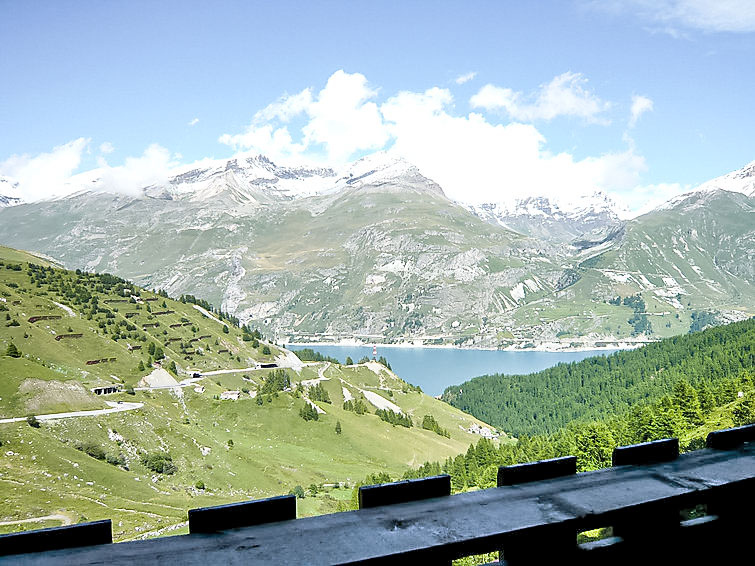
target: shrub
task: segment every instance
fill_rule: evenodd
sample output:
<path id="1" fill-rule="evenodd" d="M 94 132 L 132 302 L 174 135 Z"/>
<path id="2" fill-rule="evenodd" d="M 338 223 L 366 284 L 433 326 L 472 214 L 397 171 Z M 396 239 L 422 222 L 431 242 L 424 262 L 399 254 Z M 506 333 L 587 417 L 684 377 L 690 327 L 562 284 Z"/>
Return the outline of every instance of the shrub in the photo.
<path id="1" fill-rule="evenodd" d="M 395 426 L 399 425 L 404 427 L 411 428 L 413 424 L 410 417 L 401 413 L 396 413 L 389 409 L 379 409 L 374 413 L 383 420 Z"/>
<path id="2" fill-rule="evenodd" d="M 447 430 L 442 428 L 432 415 L 425 415 L 421 425 L 423 429 L 430 430 L 443 437 L 450 438 L 450 434 Z"/>
<path id="3" fill-rule="evenodd" d="M 197 480 L 197 481 L 195 484 L 195 488 L 199 490 L 205 490 L 205 485 L 203 481 L 201 480 Z"/>
<path id="4" fill-rule="evenodd" d="M 106 460 L 106 455 L 105 450 L 98 444 L 91 440 L 86 441 L 77 443 L 76 448 L 81 451 L 94 458 L 100 460 Z"/>
<path id="5" fill-rule="evenodd" d="M 126 462 L 125 457 L 122 453 L 116 454 L 109 453 L 105 455 L 105 459 L 109 464 L 120 467 L 126 467 Z"/>
<path id="6" fill-rule="evenodd" d="M 148 453 L 141 455 L 141 461 L 143 465 L 154 472 L 168 475 L 173 474 L 177 471 L 176 465 L 172 462 L 172 458 L 169 454 L 160 452 L 148 454 Z"/>
<path id="7" fill-rule="evenodd" d="M 33 415 L 27 417 L 26 421 L 27 421 L 28 425 L 34 428 L 39 428 L 41 423 L 40 424 L 39 420 Z"/>

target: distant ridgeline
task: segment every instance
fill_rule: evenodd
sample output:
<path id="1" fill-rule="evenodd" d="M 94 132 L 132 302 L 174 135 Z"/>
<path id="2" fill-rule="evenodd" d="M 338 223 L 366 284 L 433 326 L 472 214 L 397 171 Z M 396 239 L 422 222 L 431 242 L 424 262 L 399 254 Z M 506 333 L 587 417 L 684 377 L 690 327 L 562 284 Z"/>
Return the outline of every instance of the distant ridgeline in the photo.
<path id="1" fill-rule="evenodd" d="M 671 392 L 679 381 L 684 380 L 696 390 L 698 396 L 719 395 L 721 387 L 729 387 L 730 379 L 755 368 L 755 318 L 745 321 L 708 329 L 701 332 L 669 338 L 640 348 L 556 366 L 533 374 L 508 376 L 500 374 L 482 376 L 445 390 L 441 398 L 456 407 L 515 435 L 552 433 L 576 420 L 603 419 L 613 415 L 626 413 L 629 408 L 641 402 L 653 402 Z"/>

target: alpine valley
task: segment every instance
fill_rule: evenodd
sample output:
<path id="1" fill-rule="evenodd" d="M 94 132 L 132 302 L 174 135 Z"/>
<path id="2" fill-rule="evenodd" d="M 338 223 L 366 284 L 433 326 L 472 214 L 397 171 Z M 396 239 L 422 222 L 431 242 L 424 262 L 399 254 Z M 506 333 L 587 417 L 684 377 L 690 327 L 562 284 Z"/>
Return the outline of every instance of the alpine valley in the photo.
<path id="1" fill-rule="evenodd" d="M 341 169 L 279 166 L 263 156 L 232 159 L 174 171 L 173 177 L 128 195 L 114 190 L 96 171 L 73 177 L 66 196 L 46 201 L 23 203 L 12 179 L 0 179 L 0 243 L 55 258 L 69 269 L 112 273 L 148 288 L 165 290 L 171 296 L 190 294 L 202 297 L 278 342 L 355 339 L 367 342 L 450 344 L 470 347 L 562 349 L 636 344 L 753 316 L 755 306 L 755 164 L 711 181 L 631 221 L 607 195 L 596 193 L 569 204 L 535 196 L 518 202 L 463 205 L 447 198 L 441 187 L 405 161 L 378 152 Z"/>

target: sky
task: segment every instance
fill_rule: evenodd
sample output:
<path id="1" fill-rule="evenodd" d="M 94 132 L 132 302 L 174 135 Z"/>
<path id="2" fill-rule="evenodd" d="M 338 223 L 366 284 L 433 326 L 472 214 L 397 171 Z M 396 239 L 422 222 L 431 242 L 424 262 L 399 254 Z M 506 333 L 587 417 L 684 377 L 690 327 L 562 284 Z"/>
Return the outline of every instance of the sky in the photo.
<path id="1" fill-rule="evenodd" d="M 128 191 L 166 178 L 173 168 L 204 160 L 261 153 L 282 164 L 319 163 L 338 166 L 380 150 L 404 157 L 437 182 L 451 198 L 468 202 L 497 202 L 536 194 L 567 200 L 597 190 L 606 191 L 638 212 L 755 160 L 755 72 L 755 3 L 751 0 L 672 0 L 448 1 L 190 2 L 0 0 L 0 174 L 16 180 L 21 197 L 31 201 L 58 193 L 73 175 L 95 169 L 112 190 Z"/>

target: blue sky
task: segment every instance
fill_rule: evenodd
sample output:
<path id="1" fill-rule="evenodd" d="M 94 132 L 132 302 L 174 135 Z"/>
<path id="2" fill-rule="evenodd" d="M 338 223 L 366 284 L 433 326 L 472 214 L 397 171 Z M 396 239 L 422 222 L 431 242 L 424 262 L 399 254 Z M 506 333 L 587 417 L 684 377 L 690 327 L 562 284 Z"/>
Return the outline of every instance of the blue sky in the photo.
<path id="1" fill-rule="evenodd" d="M 343 162 L 380 149 L 393 149 L 419 165 L 454 197 L 472 191 L 481 201 L 540 192 L 566 195 L 600 188 L 623 198 L 635 209 L 649 200 L 659 200 L 754 161 L 755 101 L 755 2 L 748 0 L 639 0 L 508 2 L 64 2 L 0 1 L 0 173 L 25 181 L 29 196 L 37 196 L 76 173 L 100 166 L 137 183 L 168 168 L 206 158 L 226 158 L 237 152 L 264 152 L 281 161 Z"/>

